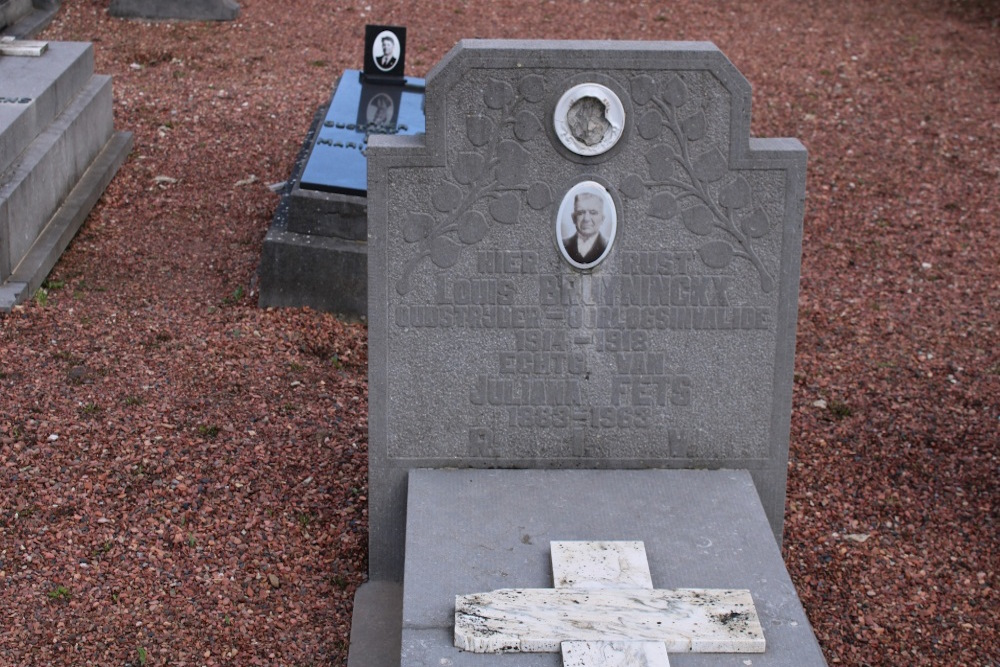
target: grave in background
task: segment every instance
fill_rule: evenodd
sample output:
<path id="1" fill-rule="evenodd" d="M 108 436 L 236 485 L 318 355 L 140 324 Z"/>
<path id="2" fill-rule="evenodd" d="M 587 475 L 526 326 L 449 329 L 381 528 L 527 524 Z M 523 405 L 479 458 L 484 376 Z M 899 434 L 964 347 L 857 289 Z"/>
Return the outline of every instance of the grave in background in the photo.
<path id="1" fill-rule="evenodd" d="M 356 597 L 349 664 L 360 665 L 560 665 L 558 654 L 478 655 L 454 648 L 455 596 L 506 588 L 551 588 L 550 541 L 644 541 L 656 588 L 746 588 L 755 603 L 768 649 L 750 660 L 755 666 L 825 665 L 779 554 L 787 460 L 806 154 L 798 140 L 750 138 L 750 86 L 715 46 L 707 43 L 471 41 L 462 41 L 428 76 L 425 137 L 373 137 L 369 154 L 369 576 Z M 742 665 L 747 656 L 671 654 L 674 665 Z"/>
<path id="2" fill-rule="evenodd" d="M 111 77 L 93 74 L 93 48 L 90 43 L 62 42 L 0 42 L 0 312 L 6 312 L 35 292 L 63 252 L 126 157 L 133 141 L 131 133 L 113 131 Z M 14 53 L 34 53 L 38 55 L 10 55 Z"/>
<path id="3" fill-rule="evenodd" d="M 367 147 L 369 137 L 376 134 L 419 134 L 424 132 L 424 80 L 402 75 L 405 62 L 405 28 L 394 26 L 366 26 L 365 71 L 346 70 L 337 83 L 330 103 L 317 112 L 264 243 L 260 269 L 260 307 L 306 307 L 353 316 L 364 316 L 367 310 Z M 381 55 L 385 47 L 390 55 Z"/>
<path id="4" fill-rule="evenodd" d="M 39 32 L 51 21 L 58 9 L 60 4 L 58 0 L 0 0 L 0 35 L 21 38 L 27 38 Z"/>
<path id="5" fill-rule="evenodd" d="M 168 19 L 203 21 L 219 21 L 234 20 L 238 16 L 240 8 L 236 0 L 112 0 L 109 9 L 110 15 L 123 18 Z"/>

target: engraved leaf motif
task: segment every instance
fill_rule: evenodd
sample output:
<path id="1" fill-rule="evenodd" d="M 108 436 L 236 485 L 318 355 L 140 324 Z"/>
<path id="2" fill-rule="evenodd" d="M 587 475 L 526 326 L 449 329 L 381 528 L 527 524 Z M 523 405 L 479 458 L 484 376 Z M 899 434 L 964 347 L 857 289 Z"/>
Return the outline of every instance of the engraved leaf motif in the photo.
<path id="1" fill-rule="evenodd" d="M 511 187 L 521 184 L 524 179 L 527 165 L 531 154 L 518 143 L 510 140 L 504 140 L 498 147 L 497 153 L 499 160 L 496 170 L 496 178 L 504 186 Z"/>
<path id="2" fill-rule="evenodd" d="M 743 208 L 750 204 L 751 198 L 751 191 L 750 186 L 744 177 L 738 176 L 733 182 L 722 187 L 719 193 L 719 203 L 726 208 L 735 209 Z"/>
<path id="3" fill-rule="evenodd" d="M 460 205 L 462 198 L 462 191 L 458 186 L 448 181 L 445 181 L 440 184 L 432 195 L 432 203 L 435 209 L 445 213 L 453 211 Z"/>
<path id="4" fill-rule="evenodd" d="M 440 268 L 448 268 L 454 265 L 458 260 L 461 247 L 449 238 L 444 236 L 438 236 L 433 241 L 431 247 L 431 258 L 433 263 Z"/>
<path id="5" fill-rule="evenodd" d="M 513 193 L 507 193 L 490 202 L 489 207 L 489 212 L 496 221 L 505 224 L 512 224 L 517 221 L 520 203 L 519 197 Z"/>
<path id="6" fill-rule="evenodd" d="M 711 211 L 705 205 L 699 204 L 691 208 L 687 209 L 682 212 L 682 220 L 685 227 L 692 233 L 702 236 L 709 234 L 712 230 L 714 217 Z"/>
<path id="7" fill-rule="evenodd" d="M 720 180 L 728 171 L 728 165 L 725 157 L 717 147 L 699 155 L 694 158 L 692 162 L 695 176 L 700 180 L 704 182 L 714 182 Z"/>
<path id="8" fill-rule="evenodd" d="M 649 102 L 655 93 L 655 85 L 653 79 L 645 74 L 631 79 L 630 84 L 633 102 L 639 105 L 643 105 Z"/>
<path id="9" fill-rule="evenodd" d="M 648 211 L 649 215 L 656 218 L 666 220 L 678 214 L 678 207 L 675 196 L 668 192 L 660 192 L 652 198 Z"/>
<path id="10" fill-rule="evenodd" d="M 461 241 L 466 244 L 473 244 L 477 243 L 484 238 L 488 230 L 488 225 L 484 215 L 477 211 L 469 211 L 462 215 L 458 222 L 458 236 Z"/>
<path id="11" fill-rule="evenodd" d="M 768 217 L 764 210 L 757 208 L 753 212 L 742 224 L 744 233 L 753 238 L 759 238 L 764 236 L 768 233 L 770 226 L 770 222 Z"/>
<path id="12" fill-rule="evenodd" d="M 553 200 L 553 192 L 549 185 L 543 182 L 537 182 L 529 188 L 526 199 L 529 206 L 536 210 L 542 210 L 551 204 Z"/>
<path id="13" fill-rule="evenodd" d="M 732 260 L 733 256 L 733 249 L 731 245 L 724 241 L 712 241 L 700 247 L 697 252 L 702 261 L 711 268 L 721 269 L 728 266 Z"/>
<path id="14" fill-rule="evenodd" d="M 674 151 L 669 145 L 663 144 L 659 144 L 651 149 L 646 155 L 646 159 L 649 164 L 649 172 L 652 179 L 659 182 L 666 181 L 672 178 L 674 173 L 674 162 L 676 155 Z"/>
<path id="15" fill-rule="evenodd" d="M 621 192 L 630 198 L 637 199 L 643 196 L 646 191 L 646 187 L 642 179 L 638 175 L 632 174 L 624 179 L 620 188 Z"/>
<path id="16" fill-rule="evenodd" d="M 487 117 L 480 115 L 468 115 L 466 121 L 468 138 L 473 145 L 479 147 L 488 143 L 494 132 L 494 126 L 492 120 Z"/>
<path id="17" fill-rule="evenodd" d="M 659 136 L 663 125 L 663 120 L 661 115 L 655 110 L 650 110 L 640 118 L 637 124 L 637 129 L 641 137 L 648 140 L 654 139 Z"/>
<path id="18" fill-rule="evenodd" d="M 522 111 L 515 117 L 514 134 L 519 141 L 528 141 L 538 134 L 542 130 L 542 126 L 538 118 L 532 113 L 528 111 Z"/>
<path id="19" fill-rule="evenodd" d="M 396 290 L 399 295 L 404 296 L 410 291 L 411 287 L 410 280 L 412 275 L 408 273 L 404 273 L 404 274 L 396 283 Z"/>
<path id="20" fill-rule="evenodd" d="M 514 93 L 513 89 L 507 82 L 490 78 L 485 87 L 484 94 L 484 102 L 489 109 L 500 110 L 514 98 Z"/>
<path id="21" fill-rule="evenodd" d="M 663 96 L 665 101 L 670 105 L 674 107 L 679 107 L 683 105 L 687 98 L 687 88 L 683 81 L 678 76 L 674 75 L 667 82 L 664 87 Z"/>
<path id="22" fill-rule="evenodd" d="M 539 75 L 530 75 L 523 78 L 519 84 L 519 90 L 522 96 L 529 102 L 537 102 L 542 100 L 545 94 L 545 82 L 543 77 Z"/>
<path id="23" fill-rule="evenodd" d="M 688 141 L 695 141 L 701 139 L 705 135 L 707 128 L 707 120 L 704 111 L 700 111 L 683 120 L 681 126 Z"/>
<path id="24" fill-rule="evenodd" d="M 458 154 L 455 164 L 452 171 L 455 179 L 459 184 L 469 184 L 475 181 L 482 173 L 485 163 L 485 159 L 481 154 L 473 152 L 463 152 Z"/>
<path id="25" fill-rule="evenodd" d="M 414 243 L 424 239 L 430 234 L 435 222 L 433 217 L 424 213 L 410 213 L 401 225 L 403 233 L 404 240 L 409 243 Z"/>

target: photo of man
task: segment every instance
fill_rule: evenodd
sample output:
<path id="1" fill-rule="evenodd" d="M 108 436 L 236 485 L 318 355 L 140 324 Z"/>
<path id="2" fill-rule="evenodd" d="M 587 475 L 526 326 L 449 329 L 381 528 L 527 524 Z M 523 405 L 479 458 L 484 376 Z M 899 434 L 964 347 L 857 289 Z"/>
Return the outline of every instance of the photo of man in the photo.
<path id="1" fill-rule="evenodd" d="M 376 40 L 375 49 L 375 64 L 381 70 L 386 72 L 394 68 L 399 56 L 399 43 L 394 33 L 387 31 L 382 31 Z"/>
<path id="2" fill-rule="evenodd" d="M 577 184 L 567 192 L 559 209 L 557 225 L 557 236 L 561 250 L 572 265 L 578 268 L 591 268 L 600 262 L 607 254 L 613 241 L 617 224 L 614 203 L 606 189 L 598 183 L 591 181 L 586 181 Z M 567 217 L 571 224 L 566 224 Z"/>

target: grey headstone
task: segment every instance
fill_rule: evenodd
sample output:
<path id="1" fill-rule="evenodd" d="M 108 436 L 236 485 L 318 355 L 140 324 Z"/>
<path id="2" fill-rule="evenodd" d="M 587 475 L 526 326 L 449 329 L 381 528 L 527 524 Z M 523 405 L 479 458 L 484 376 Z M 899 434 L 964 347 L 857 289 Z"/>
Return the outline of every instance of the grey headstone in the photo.
<path id="1" fill-rule="evenodd" d="M 402 578 L 407 474 L 411 468 L 738 468 L 750 471 L 775 536 L 780 539 L 784 503 L 806 154 L 796 139 L 750 139 L 750 86 L 718 48 L 709 43 L 494 41 L 462 41 L 427 77 L 426 137 L 372 137 L 369 152 L 370 489 L 370 577 L 398 581 Z M 604 208 L 603 255 L 574 259 L 569 214 L 582 191 L 581 206 Z"/>
<path id="2" fill-rule="evenodd" d="M 216 21 L 233 20 L 238 16 L 240 7 L 235 0 L 112 0 L 109 11 L 112 16 L 134 18 L 191 20 L 200 21 Z"/>
<path id="3" fill-rule="evenodd" d="M 15 23 L 21 18 L 31 12 L 32 8 L 32 0 L 0 0 L 0 30 Z"/>
<path id="4" fill-rule="evenodd" d="M 131 133 L 114 133 L 111 77 L 93 74 L 93 47 L 88 43 L 52 42 L 40 57 L 0 56 L 0 160 L 0 312 L 6 312 L 36 290 L 61 255 L 131 148 Z"/>
<path id="5" fill-rule="evenodd" d="M 22 39 L 26 39 L 38 34 L 52 21 L 60 6 L 60 0 L 0 0 L 0 35 Z"/>

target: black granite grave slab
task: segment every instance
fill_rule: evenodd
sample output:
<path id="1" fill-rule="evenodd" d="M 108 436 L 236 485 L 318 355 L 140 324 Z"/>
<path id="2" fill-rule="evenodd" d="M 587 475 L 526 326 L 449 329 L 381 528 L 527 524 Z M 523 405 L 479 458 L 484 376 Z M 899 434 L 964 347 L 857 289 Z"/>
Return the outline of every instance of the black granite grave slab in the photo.
<path id="1" fill-rule="evenodd" d="M 360 71 L 347 70 L 338 83 L 329 105 L 319 109 L 305 140 L 265 241 L 259 270 L 261 307 L 309 307 L 350 317 L 365 316 L 367 311 L 367 139 L 374 134 L 415 134 L 424 132 L 423 97 L 423 79 L 407 78 L 402 85 L 364 83 Z"/>
<path id="2" fill-rule="evenodd" d="M 368 137 L 373 134 L 419 134 L 425 131 L 423 106 L 424 92 L 424 79 L 408 78 L 403 86 L 364 82 L 359 70 L 347 70 L 341 78 L 302 174 L 301 187 L 306 189 L 360 196 L 365 196 L 367 189 L 367 161 L 366 156 Z"/>

